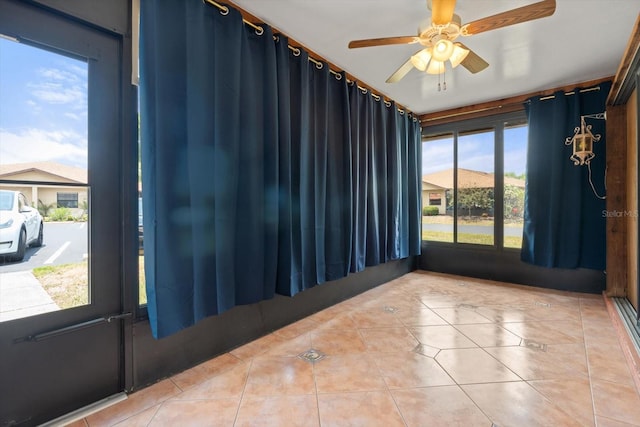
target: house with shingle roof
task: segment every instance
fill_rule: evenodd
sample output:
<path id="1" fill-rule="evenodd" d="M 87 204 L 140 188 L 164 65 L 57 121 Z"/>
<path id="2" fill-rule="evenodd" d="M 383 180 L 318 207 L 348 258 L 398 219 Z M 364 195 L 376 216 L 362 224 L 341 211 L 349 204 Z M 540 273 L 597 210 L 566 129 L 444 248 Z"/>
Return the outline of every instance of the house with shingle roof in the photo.
<path id="1" fill-rule="evenodd" d="M 86 169 L 65 165 L 60 163 L 43 161 L 45 162 L 37 162 L 6 164 L 0 164 L 0 189 L 22 192 L 32 206 L 37 207 L 41 205 L 56 207 L 68 207 L 76 217 L 85 212 L 82 207 L 88 200 L 88 181 Z"/>
<path id="2" fill-rule="evenodd" d="M 422 207 L 431 206 L 438 206 L 440 214 L 445 214 L 447 205 L 447 193 L 452 197 L 452 191 L 454 187 L 454 181 L 453 168 L 421 176 L 422 178 Z M 458 168 L 458 172 L 457 183 L 458 189 L 479 188 L 494 188 L 495 184 L 495 177 L 494 173 Z M 504 176 L 504 185 L 511 185 L 520 188 L 525 188 L 525 181 L 521 179 Z"/>

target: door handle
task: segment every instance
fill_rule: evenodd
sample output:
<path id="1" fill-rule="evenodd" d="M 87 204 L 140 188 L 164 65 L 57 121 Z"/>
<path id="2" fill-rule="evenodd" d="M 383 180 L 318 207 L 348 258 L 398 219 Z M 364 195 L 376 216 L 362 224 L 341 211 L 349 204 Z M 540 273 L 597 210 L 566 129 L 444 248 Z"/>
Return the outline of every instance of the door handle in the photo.
<path id="1" fill-rule="evenodd" d="M 122 320 L 132 316 L 132 312 L 127 312 L 125 313 L 121 313 L 105 316 L 91 320 L 44 332 L 19 338 L 14 339 L 13 343 L 34 342 L 41 341 L 63 335 L 80 330 L 95 326 L 104 323 L 110 323 L 116 320 Z"/>

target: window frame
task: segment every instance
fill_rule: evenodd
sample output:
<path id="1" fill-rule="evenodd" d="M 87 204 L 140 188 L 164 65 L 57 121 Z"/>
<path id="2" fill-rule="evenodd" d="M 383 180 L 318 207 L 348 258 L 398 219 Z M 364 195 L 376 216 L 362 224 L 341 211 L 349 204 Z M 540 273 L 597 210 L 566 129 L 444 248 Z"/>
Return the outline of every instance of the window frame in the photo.
<path id="1" fill-rule="evenodd" d="M 519 252 L 520 248 L 504 247 L 504 132 L 505 128 L 519 124 L 528 125 L 525 109 L 517 111 L 470 119 L 457 121 L 430 126 L 422 127 L 422 140 L 423 144 L 429 138 L 447 134 L 453 135 L 453 156 L 454 180 L 453 205 L 458 206 L 457 176 L 458 172 L 458 139 L 461 134 L 466 134 L 477 131 L 493 130 L 494 134 L 494 214 L 493 245 L 488 245 L 458 242 L 458 214 L 457 209 L 453 209 L 453 242 L 422 240 L 423 244 L 452 247 L 468 247 L 481 250 Z"/>

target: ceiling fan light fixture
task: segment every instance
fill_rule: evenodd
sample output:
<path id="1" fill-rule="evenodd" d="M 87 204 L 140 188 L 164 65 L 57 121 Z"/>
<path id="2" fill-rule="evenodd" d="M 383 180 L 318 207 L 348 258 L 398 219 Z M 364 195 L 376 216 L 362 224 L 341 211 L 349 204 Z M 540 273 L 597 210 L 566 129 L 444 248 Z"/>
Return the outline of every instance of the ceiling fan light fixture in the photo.
<path id="1" fill-rule="evenodd" d="M 454 44 L 450 40 L 442 38 L 435 43 L 432 49 L 432 58 L 437 61 L 443 62 L 449 59 L 453 53 L 454 49 Z"/>
<path id="2" fill-rule="evenodd" d="M 470 51 L 469 50 L 462 47 L 458 44 L 456 44 L 458 43 L 454 44 L 453 52 L 450 58 L 449 59 L 453 68 L 457 67 L 461 63 L 465 60 Z"/>
<path id="3" fill-rule="evenodd" d="M 413 66 L 417 69 L 421 71 L 425 71 L 429 62 L 431 59 L 431 54 L 428 49 L 423 49 L 411 57 L 411 62 Z"/>
<path id="4" fill-rule="evenodd" d="M 435 59 L 432 59 L 427 68 L 426 71 L 427 74 L 433 74 L 435 75 L 443 73 L 445 70 L 445 65 L 444 61 L 439 61 Z"/>
<path id="5" fill-rule="evenodd" d="M 456 2 L 455 0 L 432 0 L 428 2 L 428 6 L 432 11 L 432 21 L 434 25 L 439 26 L 446 26 L 451 20 L 454 13 Z"/>

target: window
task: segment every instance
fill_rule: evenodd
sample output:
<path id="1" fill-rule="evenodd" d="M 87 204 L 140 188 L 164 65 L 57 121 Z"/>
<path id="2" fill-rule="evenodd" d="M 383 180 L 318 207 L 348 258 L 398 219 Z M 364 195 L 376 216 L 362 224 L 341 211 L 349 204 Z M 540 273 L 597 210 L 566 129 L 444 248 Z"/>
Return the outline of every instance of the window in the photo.
<path id="1" fill-rule="evenodd" d="M 57 195 L 57 206 L 59 207 L 74 208 L 78 208 L 78 193 L 66 193 L 58 192 Z"/>
<path id="2" fill-rule="evenodd" d="M 504 247 L 515 248 L 522 248 L 524 198 L 526 175 L 526 156 L 528 139 L 527 136 L 527 124 L 517 123 L 513 125 L 507 124 L 504 130 L 504 182 L 503 197 L 504 217 L 503 221 L 504 233 Z"/>
<path id="3" fill-rule="evenodd" d="M 520 248 L 522 243 L 522 218 L 524 203 L 525 171 L 527 143 L 527 126 L 524 111 L 477 119 L 425 128 L 423 134 L 422 194 L 423 198 L 423 240 L 440 242 L 470 244 L 502 248 Z"/>
<path id="4" fill-rule="evenodd" d="M 437 192 L 435 193 L 430 193 L 429 196 L 429 205 L 432 206 L 440 206 L 442 203 L 442 193 Z"/>
<path id="5" fill-rule="evenodd" d="M 423 240 L 450 242 L 454 241 L 452 200 L 454 161 L 454 138 L 452 133 L 443 133 L 430 136 L 423 141 L 422 154 L 422 190 L 423 215 L 422 236 Z M 441 202 L 436 205 L 437 199 Z M 445 198 L 441 198 L 444 192 Z"/>
<path id="6" fill-rule="evenodd" d="M 17 199 L 18 209 L 24 213 L 25 244 L 21 247 L 17 236 L 16 247 L 0 247 L 0 301 L 8 301 L 0 306 L 0 322 L 92 304 L 88 256 L 90 252 L 89 243 L 88 191 L 89 133 L 89 63 L 74 56 L 67 56 L 61 51 L 18 42 L 0 34 L 0 51 L 4 60 L 0 61 L 0 167 L 3 171 L 0 190 L 19 193 Z M 41 287 L 39 293 L 32 298 L 12 298 L 20 294 L 10 290 L 19 285 L 13 272 L 28 272 Z"/>

